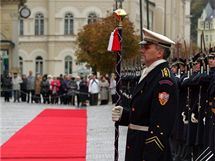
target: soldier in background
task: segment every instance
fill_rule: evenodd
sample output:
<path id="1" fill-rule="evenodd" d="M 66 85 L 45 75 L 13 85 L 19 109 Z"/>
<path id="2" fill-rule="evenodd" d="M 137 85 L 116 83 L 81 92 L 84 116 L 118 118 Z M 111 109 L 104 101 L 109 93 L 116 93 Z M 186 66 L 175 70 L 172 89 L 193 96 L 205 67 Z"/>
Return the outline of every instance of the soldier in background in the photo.
<path id="1" fill-rule="evenodd" d="M 117 100 L 116 89 L 116 77 L 115 73 L 112 73 L 111 76 L 110 80 L 110 84 L 109 88 L 112 102 L 112 104 L 115 104 Z"/>
<path id="2" fill-rule="evenodd" d="M 183 87 L 185 87 L 189 88 L 189 103 L 187 104 L 188 112 L 187 112 L 185 117 L 187 118 L 188 122 L 188 124 L 186 133 L 186 144 L 191 147 L 192 151 L 192 156 L 197 156 L 198 154 L 198 148 L 195 143 L 196 139 L 197 128 L 198 122 L 198 106 L 199 88 L 199 82 L 196 81 L 196 80 L 200 75 L 200 53 L 197 53 L 193 58 L 193 66 L 192 68 L 193 72 L 191 76 L 183 81 L 182 84 Z"/>
<path id="3" fill-rule="evenodd" d="M 189 69 L 189 67 L 185 68 L 187 67 L 184 66 L 189 65 L 189 61 L 187 65 L 186 62 L 186 60 L 181 58 L 173 58 L 172 60 L 171 69 L 174 74 L 177 81 L 177 83 L 179 91 L 179 105 L 176 114 L 176 119 L 171 139 L 171 147 L 174 161 L 190 161 L 191 159 L 191 149 L 190 147 L 186 145 L 186 136 L 187 126 L 188 122 L 186 117 L 185 119 L 185 112 L 187 115 L 187 106 L 188 88 L 183 86 L 182 85 L 183 80 L 189 76 L 187 75 L 189 74 L 185 73 L 184 68 Z"/>
<path id="4" fill-rule="evenodd" d="M 215 50 L 211 50 L 210 52 L 211 52 L 208 57 L 208 64 L 210 68 L 209 78 L 210 80 L 209 87 L 207 92 L 208 96 L 208 115 L 206 118 L 208 125 L 207 127 L 208 131 L 208 136 L 205 136 L 209 138 L 208 141 L 207 143 L 206 141 L 206 145 L 208 145 L 215 155 Z M 215 157 L 211 158 L 215 160 Z"/>

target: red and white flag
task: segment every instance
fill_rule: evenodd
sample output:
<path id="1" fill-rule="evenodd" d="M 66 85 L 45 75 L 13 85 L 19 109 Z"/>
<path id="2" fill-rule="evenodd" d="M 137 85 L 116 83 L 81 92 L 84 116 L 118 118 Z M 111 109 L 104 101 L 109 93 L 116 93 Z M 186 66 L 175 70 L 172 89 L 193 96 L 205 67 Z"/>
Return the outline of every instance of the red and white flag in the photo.
<path id="1" fill-rule="evenodd" d="M 107 50 L 110 51 L 114 52 L 119 51 L 121 50 L 120 37 L 117 27 L 111 34 L 109 40 L 109 42 Z"/>

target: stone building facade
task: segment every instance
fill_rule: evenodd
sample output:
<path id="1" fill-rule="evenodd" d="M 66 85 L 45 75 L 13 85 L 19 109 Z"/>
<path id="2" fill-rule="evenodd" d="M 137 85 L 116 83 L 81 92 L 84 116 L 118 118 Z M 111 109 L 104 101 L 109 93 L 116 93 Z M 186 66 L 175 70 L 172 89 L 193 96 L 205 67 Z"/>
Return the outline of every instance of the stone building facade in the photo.
<path id="1" fill-rule="evenodd" d="M 5 70 L 5 72 L 9 71 L 13 72 L 17 72 L 19 71 L 18 56 L 18 34 L 17 29 L 19 17 L 19 10 L 26 2 L 26 0 L 1 0 L 0 3 L 0 71 L 1 75 Z"/>
<path id="2" fill-rule="evenodd" d="M 213 7 L 209 2 L 204 9 L 201 16 L 198 20 L 198 27 L 197 32 L 198 30 L 197 43 L 198 47 L 201 47 L 201 35 L 203 31 L 204 33 L 205 47 L 208 48 L 209 48 L 211 44 L 211 46 L 215 46 L 215 7 Z"/>
<path id="3" fill-rule="evenodd" d="M 21 73 L 27 74 L 29 70 L 32 70 L 34 74 L 39 73 L 43 74 L 47 73 L 52 75 L 67 74 L 79 75 L 85 72 L 90 72 L 90 69 L 86 68 L 83 64 L 77 64 L 76 59 L 75 52 L 77 48 L 75 41 L 76 41 L 76 35 L 84 25 L 94 22 L 98 18 L 103 18 L 111 14 L 116 7 L 116 2 L 113 0 L 38 0 L 28 0 L 27 5 L 31 10 L 31 16 L 26 19 L 20 19 L 18 31 L 19 35 L 19 42 L 18 59 Z M 176 41 L 182 41 L 185 39 L 189 44 L 190 36 L 190 20 L 189 16 L 190 12 L 190 0 L 149 0 L 151 1 L 142 0 L 142 21 L 143 27 L 147 27 L 147 1 L 149 8 L 149 25 L 150 29 L 165 35 Z M 140 0 L 124 0 L 122 4 L 123 8 L 127 13 L 130 20 L 134 23 L 135 29 L 137 34 L 140 34 Z"/>

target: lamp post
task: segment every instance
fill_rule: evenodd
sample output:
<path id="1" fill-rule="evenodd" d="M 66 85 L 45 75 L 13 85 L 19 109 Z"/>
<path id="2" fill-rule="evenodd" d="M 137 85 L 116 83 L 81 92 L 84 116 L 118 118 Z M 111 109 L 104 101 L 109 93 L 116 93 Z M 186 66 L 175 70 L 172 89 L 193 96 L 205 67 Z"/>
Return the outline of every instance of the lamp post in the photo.
<path id="1" fill-rule="evenodd" d="M 146 1 L 146 5 L 147 19 L 147 29 L 149 29 L 149 0 L 144 0 Z"/>
<path id="2" fill-rule="evenodd" d="M 116 4 L 116 9 L 120 8 L 121 10 L 122 8 L 122 2 L 125 0 L 115 0 Z M 118 6 L 119 6 L 119 7 L 118 8 Z"/>
<path id="3" fill-rule="evenodd" d="M 119 51 L 117 51 L 117 57 L 115 69 L 116 71 L 116 94 L 118 98 L 117 99 L 116 106 L 120 104 L 121 99 L 120 94 L 121 79 L 120 77 L 121 73 L 121 69 L 122 53 L 122 23 L 123 19 L 126 15 L 126 13 L 122 8 L 122 2 L 125 0 L 115 0 L 116 2 L 116 8 L 118 7 L 118 1 L 120 4 L 120 9 L 117 9 L 114 11 L 114 15 L 115 15 L 118 21 L 118 25 L 117 27 L 119 35 L 120 41 L 120 45 L 121 47 Z M 115 122 L 115 133 L 114 150 L 114 161 L 118 161 L 119 156 L 118 151 L 118 146 L 119 130 L 119 126 L 118 122 Z"/>
<path id="4" fill-rule="evenodd" d="M 139 0 L 140 12 L 140 29 L 141 41 L 143 40 L 143 34 L 142 30 L 143 26 L 142 21 L 142 0 Z"/>

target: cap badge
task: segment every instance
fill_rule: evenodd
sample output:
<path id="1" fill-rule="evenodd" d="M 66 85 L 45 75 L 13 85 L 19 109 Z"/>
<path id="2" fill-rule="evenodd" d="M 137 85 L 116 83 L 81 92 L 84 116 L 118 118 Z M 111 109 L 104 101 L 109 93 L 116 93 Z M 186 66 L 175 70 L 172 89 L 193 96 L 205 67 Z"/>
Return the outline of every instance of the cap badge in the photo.
<path id="1" fill-rule="evenodd" d="M 168 102 L 169 98 L 169 94 L 166 92 L 162 92 L 158 94 L 160 95 L 158 96 L 160 104 L 163 106 Z"/>

